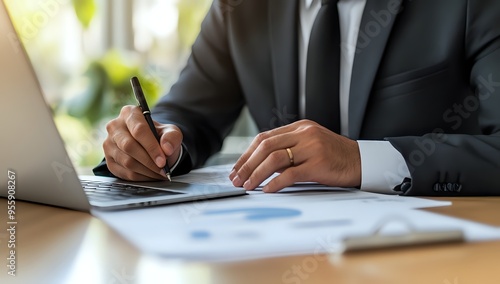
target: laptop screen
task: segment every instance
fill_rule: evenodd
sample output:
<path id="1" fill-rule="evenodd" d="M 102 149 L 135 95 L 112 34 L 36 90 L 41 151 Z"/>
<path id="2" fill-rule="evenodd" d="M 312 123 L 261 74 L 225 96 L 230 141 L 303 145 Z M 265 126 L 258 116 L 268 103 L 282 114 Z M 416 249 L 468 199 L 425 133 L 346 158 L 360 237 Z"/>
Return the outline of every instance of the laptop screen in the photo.
<path id="1" fill-rule="evenodd" d="M 0 184 L 7 184 L 9 171 L 16 173 L 16 199 L 24 200 L 88 211 L 89 205 L 72 164 L 67 154 L 62 140 L 54 123 L 50 107 L 46 104 L 38 81 L 28 57 L 14 28 L 3 0 L 0 4 L 0 98 L 2 102 L 2 108 L 0 112 L 0 121 L 2 132 L 0 143 L 1 159 Z M 7 187 L 3 186 L 0 189 L 0 196 L 7 197 Z"/>

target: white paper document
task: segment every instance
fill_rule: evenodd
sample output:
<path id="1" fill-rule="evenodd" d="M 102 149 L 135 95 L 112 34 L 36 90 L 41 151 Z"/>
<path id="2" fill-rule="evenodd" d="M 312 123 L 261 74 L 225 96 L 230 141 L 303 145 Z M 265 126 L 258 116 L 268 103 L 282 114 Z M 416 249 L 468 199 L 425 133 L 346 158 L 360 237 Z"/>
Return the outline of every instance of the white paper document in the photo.
<path id="1" fill-rule="evenodd" d="M 376 194 L 353 190 L 323 187 L 312 185 L 303 185 L 299 187 L 293 187 L 282 193 L 266 194 L 260 191 L 254 191 L 245 196 L 131 210 L 109 212 L 94 210 L 93 214 L 113 228 L 140 250 L 153 255 L 194 260 L 207 260 L 224 261 L 298 254 L 317 254 L 340 251 L 342 238 L 370 234 L 381 224 L 388 223 L 383 233 L 401 233 L 407 229 L 401 221 L 408 223 L 416 230 L 446 230 L 459 229 L 464 232 L 467 240 L 472 241 L 500 238 L 500 229 L 462 220 L 446 217 L 413 209 L 419 208 L 450 205 L 452 203 L 416 198 Z M 203 183 L 222 184 L 227 177 L 228 168 L 216 167 L 199 170 L 176 180 L 194 183 Z"/>

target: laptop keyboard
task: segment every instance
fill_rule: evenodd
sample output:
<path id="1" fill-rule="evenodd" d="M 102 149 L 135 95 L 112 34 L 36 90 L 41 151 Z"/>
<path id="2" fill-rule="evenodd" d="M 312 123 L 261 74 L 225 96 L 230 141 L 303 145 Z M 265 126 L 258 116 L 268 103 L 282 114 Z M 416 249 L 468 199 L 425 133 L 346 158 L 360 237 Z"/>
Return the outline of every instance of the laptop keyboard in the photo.
<path id="1" fill-rule="evenodd" d="M 93 181 L 82 180 L 81 183 L 90 201 L 97 201 L 101 202 L 106 201 L 113 201 L 129 199 L 134 198 L 147 198 L 180 194 L 182 194 L 177 192 L 159 190 L 151 188 L 131 185 L 116 183 Z"/>

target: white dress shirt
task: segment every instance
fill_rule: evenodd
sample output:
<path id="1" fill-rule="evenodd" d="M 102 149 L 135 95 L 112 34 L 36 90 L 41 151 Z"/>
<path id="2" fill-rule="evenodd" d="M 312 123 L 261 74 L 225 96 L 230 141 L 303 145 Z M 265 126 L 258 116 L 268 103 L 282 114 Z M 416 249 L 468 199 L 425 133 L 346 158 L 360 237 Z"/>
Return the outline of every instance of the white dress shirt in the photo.
<path id="1" fill-rule="evenodd" d="M 394 193 L 393 188 L 401 183 L 405 177 L 411 177 L 405 161 L 400 152 L 395 149 L 389 141 L 357 141 L 360 149 L 362 168 L 362 181 L 361 186 L 362 190 L 386 193 Z M 367 0 L 340 0 L 338 3 L 341 37 L 340 95 L 341 135 L 349 136 L 348 129 L 349 124 L 348 117 L 348 111 L 351 80 L 354 59 L 357 40 L 363 13 Z M 301 117 L 305 117 L 305 85 L 308 44 L 312 28 L 316 17 L 321 7 L 321 0 L 300 0 L 299 39 L 299 109 Z"/>

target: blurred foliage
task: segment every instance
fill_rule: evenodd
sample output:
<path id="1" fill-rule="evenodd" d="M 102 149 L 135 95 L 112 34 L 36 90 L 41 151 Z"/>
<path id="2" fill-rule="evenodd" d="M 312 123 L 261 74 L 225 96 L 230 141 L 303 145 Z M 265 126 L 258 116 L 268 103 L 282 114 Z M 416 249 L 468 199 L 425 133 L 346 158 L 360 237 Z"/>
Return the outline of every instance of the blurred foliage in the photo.
<path id="1" fill-rule="evenodd" d="M 162 90 L 161 74 L 154 68 L 148 72 L 148 64 L 153 65 L 138 58 L 145 58 L 134 52 L 126 52 L 115 50 L 110 50 L 98 58 L 84 58 L 85 66 L 82 76 L 67 72 L 68 67 L 63 64 L 63 42 L 46 35 L 52 33 L 58 37 L 60 33 L 53 33 L 52 19 L 60 16 L 59 12 L 72 12 L 84 31 L 88 31 L 98 15 L 99 1 L 93 0 L 54 1 L 48 7 L 45 0 L 7 0 L 6 4 L 14 15 L 14 21 L 24 43 L 30 47 L 28 51 L 33 64 L 43 71 L 37 73 L 40 79 L 51 84 L 48 88 L 61 97 L 53 99 L 55 111 L 55 121 L 64 140 L 71 158 L 76 165 L 86 167 L 95 165 L 102 157 L 101 139 L 106 135 L 102 124 L 117 115 L 123 105 L 136 104 L 129 81 L 132 76 L 139 77 L 146 96 L 150 105 L 154 105 L 160 97 Z M 165 56 L 179 56 L 188 51 L 199 32 L 201 20 L 210 6 L 211 0 L 178 0 L 177 5 L 179 14 L 177 32 L 180 48 L 176 54 L 165 54 Z M 67 97 L 68 93 L 65 87 L 76 81 L 80 92 L 75 96 Z M 177 69 L 165 72 L 177 73 Z M 82 47 L 82 55 L 86 51 Z M 78 32 L 69 29 L 68 32 Z"/>
<path id="2" fill-rule="evenodd" d="M 191 0 L 185 1 L 180 0 L 177 5 L 178 5 L 179 14 L 178 27 L 178 32 L 180 43 L 182 48 L 185 49 L 189 48 L 195 40 L 200 30 L 200 23 L 206 13 L 210 7 L 211 1 L 203 0 Z"/>
<path id="3" fill-rule="evenodd" d="M 95 0 L 72 0 L 76 15 L 78 19 L 84 28 L 86 29 L 89 27 L 92 20 L 95 16 L 96 15 L 97 7 Z"/>
<path id="4" fill-rule="evenodd" d="M 124 105 L 136 104 L 129 81 L 131 77 L 136 76 L 140 79 L 146 98 L 151 105 L 154 105 L 158 99 L 161 91 L 161 86 L 152 78 L 143 72 L 139 64 L 128 65 L 122 55 L 117 50 L 111 50 L 103 57 L 90 63 L 84 75 L 88 79 L 87 82 L 88 87 L 77 97 L 64 103 L 62 109 L 70 115 L 87 121 L 94 127 L 104 120 L 116 116 Z"/>
<path id="5" fill-rule="evenodd" d="M 103 130 L 101 131 L 97 128 L 89 129 L 90 127 L 79 119 L 63 113 L 61 113 L 55 116 L 55 122 L 61 135 L 65 141 L 67 153 L 69 154 L 71 160 L 75 162 L 80 166 L 94 166 L 102 159 L 103 155 L 100 137 L 105 134 Z"/>

